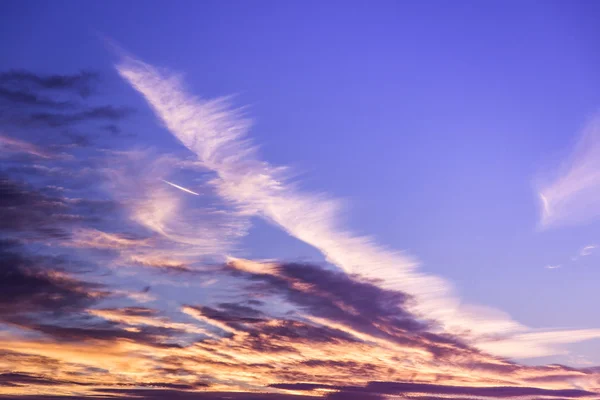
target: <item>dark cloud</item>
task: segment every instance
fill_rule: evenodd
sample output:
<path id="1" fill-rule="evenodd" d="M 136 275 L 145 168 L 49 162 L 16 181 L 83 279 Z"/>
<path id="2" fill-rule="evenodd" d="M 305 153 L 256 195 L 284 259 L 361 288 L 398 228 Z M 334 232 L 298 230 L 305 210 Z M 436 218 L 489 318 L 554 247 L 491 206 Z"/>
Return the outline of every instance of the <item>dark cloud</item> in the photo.
<path id="1" fill-rule="evenodd" d="M 272 319 L 261 311 L 236 303 L 219 303 L 219 309 L 206 306 L 186 306 L 195 310 L 208 319 L 221 322 L 238 331 L 243 331 L 249 335 L 245 340 L 245 344 L 255 350 L 271 352 L 286 351 L 294 351 L 292 347 L 279 343 L 296 343 L 305 341 L 321 343 L 342 341 L 347 342 L 354 342 L 359 341 L 351 335 L 341 330 L 322 326 L 317 326 L 296 320 Z"/>
<path id="2" fill-rule="evenodd" d="M 291 395 L 276 393 L 257 393 L 223 392 L 191 392 L 167 390 L 129 389 L 98 389 L 97 392 L 102 393 L 118 394 L 121 396 L 131 396 L 140 399 L 153 399 L 160 400 L 164 399 L 201 400 L 223 400 L 227 399 L 234 400 L 297 400 L 322 399 L 322 397 L 313 396 Z"/>
<path id="3" fill-rule="evenodd" d="M 93 87 L 99 80 L 98 74 L 91 72 L 82 72 L 75 74 L 60 75 L 56 74 L 44 75 L 22 70 L 12 70 L 0 73 L 0 106 L 21 108 L 25 107 L 38 108 L 61 109 L 77 107 L 77 102 L 71 97 L 75 95 L 77 99 L 88 97 L 93 91 Z"/>
<path id="4" fill-rule="evenodd" d="M 198 382 L 193 384 L 166 382 L 138 382 L 131 384 L 117 384 L 118 388 L 108 388 L 96 389 L 98 393 L 132 394 L 150 394 L 165 391 L 159 389 L 170 389 L 169 393 L 186 393 L 177 391 L 191 390 L 208 387 L 209 385 L 202 382 Z M 74 385 L 87 386 L 87 384 L 80 383 L 72 381 L 57 380 L 47 376 L 18 372 L 12 372 L 10 373 L 0 373 L 0 386 L 19 386 L 42 385 L 56 386 L 57 385 Z M 138 388 L 143 387 L 152 389 L 130 389 L 126 387 L 134 387 Z M 20 398 L 27 398 L 27 396 L 19 397 Z"/>
<path id="5" fill-rule="evenodd" d="M 57 340 L 75 342 L 83 342 L 92 340 L 109 341 L 113 341 L 117 339 L 128 339 L 136 342 L 158 347 L 182 347 L 179 345 L 167 341 L 179 331 L 173 329 L 158 327 L 142 327 L 136 331 L 129 331 L 119 324 L 98 319 L 87 318 L 79 316 L 74 322 L 74 326 L 66 326 L 64 325 L 36 323 L 30 320 L 25 322 L 28 328 L 45 334 L 52 337 Z"/>
<path id="6" fill-rule="evenodd" d="M 254 323 L 263 322 L 266 320 L 260 316 L 264 317 L 261 313 L 248 307 L 238 306 L 233 307 L 229 304 L 230 308 L 221 309 L 217 309 L 206 306 L 188 306 L 199 312 L 204 316 L 210 319 L 226 323 Z"/>
<path id="7" fill-rule="evenodd" d="M 22 314 L 6 318 L 4 322 L 29 330 L 41 333 L 57 342 L 72 342 L 79 343 L 103 341 L 108 342 L 113 342 L 120 339 L 126 339 L 141 344 L 158 348 L 184 348 L 181 344 L 173 342 L 181 335 L 181 330 L 164 327 L 148 326 L 139 326 L 134 330 L 127 330 L 128 325 L 89 316 L 81 309 L 79 313 L 75 310 L 69 314 L 47 314 L 41 313 L 25 315 Z"/>
<path id="8" fill-rule="evenodd" d="M 582 390 L 569 389 L 563 390 L 554 390 L 529 387 L 476 387 L 454 386 L 447 386 L 427 384 L 409 383 L 379 382 L 372 382 L 367 385 L 366 390 L 377 393 L 388 394 L 415 393 L 430 393 L 444 395 L 458 395 L 475 396 L 498 397 L 537 396 L 546 396 L 571 398 L 584 397 L 594 395 L 594 393 Z"/>
<path id="9" fill-rule="evenodd" d="M 310 391 L 317 389 L 324 389 L 337 390 L 344 393 L 363 393 L 377 395 L 405 395 L 413 393 L 419 393 L 442 397 L 453 396 L 506 398 L 526 396 L 540 396 L 570 398 L 580 398 L 593 396 L 595 393 L 583 390 L 571 389 L 543 389 L 531 387 L 479 387 L 439 385 L 419 383 L 391 382 L 371 382 L 364 386 L 348 386 L 326 385 L 306 383 L 294 383 L 274 384 L 269 386 L 276 388 L 289 390 Z"/>
<path id="10" fill-rule="evenodd" d="M 278 270 L 281 276 L 276 276 L 265 274 L 251 274 L 250 278 L 254 280 L 260 280 L 270 284 L 265 288 L 275 293 L 284 295 L 290 300 L 317 315 L 335 320 L 352 322 L 357 325 L 364 327 L 370 326 L 375 321 L 384 321 L 389 325 L 405 331 L 422 331 L 428 326 L 419 321 L 411 314 L 405 310 L 405 305 L 411 298 L 403 292 L 384 290 L 370 282 L 363 281 L 341 272 L 327 270 L 317 266 L 309 264 L 284 263 L 279 265 Z M 301 290 L 295 287 L 292 282 L 300 282 L 311 289 Z"/>
<path id="11" fill-rule="evenodd" d="M 49 239 L 66 239 L 70 233 L 63 228 L 63 222 L 73 220 L 64 217 L 69 214 L 69 207 L 63 199 L 47 195 L 30 187 L 26 184 L 14 181 L 0 174 L 0 219 L 2 223 L 0 227 L 0 234 L 20 235 L 26 235 L 30 238 Z"/>
<path id="12" fill-rule="evenodd" d="M 20 133 L 20 136 L 30 136 L 49 147 L 68 149 L 85 147 L 91 150 L 98 146 L 92 146 L 94 142 L 106 137 L 113 137 L 117 135 L 121 138 L 132 136 L 122 134 L 118 123 L 132 114 L 133 109 L 111 105 L 90 105 L 88 98 L 94 93 L 94 89 L 101 80 L 100 74 L 86 71 L 74 74 L 53 74 L 45 75 L 23 70 L 13 70 L 0 73 L 0 124 Z M 114 143 L 104 141 L 102 145 L 112 147 Z"/>
<path id="13" fill-rule="evenodd" d="M 97 199 L 67 198 L 59 196 L 48 190 L 38 190 L 22 181 L 13 180 L 0 171 L 0 232 L 0 238 L 3 236 L 15 239 L 38 240 L 65 240 L 71 237 L 73 226 L 85 222 L 92 222 L 102 219 L 117 209 L 117 204 L 111 200 Z"/>
<path id="14" fill-rule="evenodd" d="M 66 274 L 67 266 L 67 261 L 59 257 L 25 255 L 23 247 L 13 242 L 2 240 L 0 244 L 0 318 L 13 320 L 17 318 L 22 318 L 30 313 L 49 312 L 55 315 L 68 313 L 85 308 L 107 294 L 100 285 L 77 280 Z"/>
<path id="15" fill-rule="evenodd" d="M 321 326 L 315 326 L 298 321 L 288 320 L 279 320 L 275 325 L 265 324 L 254 328 L 248 331 L 255 335 L 265 335 L 272 339 L 288 340 L 291 342 L 301 341 L 322 342 L 335 342 L 339 341 L 354 342 L 358 340 L 347 333 L 340 330 Z"/>
<path id="16" fill-rule="evenodd" d="M 119 121 L 131 115 L 132 110 L 124 107 L 104 106 L 87 109 L 73 113 L 56 113 L 42 112 L 29 114 L 25 118 L 21 120 L 21 124 L 28 125 L 46 125 L 52 127 L 63 127 L 87 121 Z"/>
<path id="17" fill-rule="evenodd" d="M 459 349 L 475 352 L 457 338 L 452 336 L 435 334 L 426 331 L 432 326 L 426 321 L 421 320 L 407 310 L 407 306 L 412 300 L 410 296 L 402 292 L 383 289 L 374 283 L 342 272 L 329 270 L 311 264 L 283 263 L 277 267 L 278 275 L 241 272 L 233 267 L 229 269 L 234 275 L 241 276 L 258 283 L 249 288 L 263 294 L 283 295 L 287 300 L 313 315 L 338 322 L 357 330 L 374 336 L 388 339 L 404 345 L 426 348 L 437 357 L 443 357 Z"/>
<path id="18" fill-rule="evenodd" d="M 3 349 L 4 350 L 0 350 L 0 359 L 6 362 L 17 362 L 25 364 L 35 364 L 47 366 L 51 366 L 58 367 L 61 363 L 57 360 L 49 357 L 33 354 L 22 353 L 20 352 Z"/>
<path id="19" fill-rule="evenodd" d="M 247 317 L 260 319 L 264 317 L 264 313 L 261 311 L 245 305 L 237 303 L 221 303 L 217 306 L 225 312 L 229 313 L 231 315 L 235 315 Z"/>
<path id="20" fill-rule="evenodd" d="M 101 127 L 104 131 L 109 133 L 110 135 L 114 137 L 125 138 L 131 138 L 136 137 L 136 135 L 132 133 L 124 133 L 120 127 L 118 125 L 114 124 L 108 124 Z"/>
<path id="21" fill-rule="evenodd" d="M 342 391 L 338 392 L 334 392 L 327 395 L 326 399 L 329 400 L 386 400 L 387 397 L 378 394 L 359 392 L 351 392 Z M 435 400 L 432 398 L 427 396 L 426 400 Z"/>
<path id="22" fill-rule="evenodd" d="M 0 104 L 5 103 L 10 103 L 11 106 L 19 105 L 24 106 L 58 108 L 64 108 L 73 106 L 72 102 L 53 100 L 50 98 L 28 91 L 11 90 L 0 86 Z"/>
<path id="23" fill-rule="evenodd" d="M 67 146 L 80 147 L 89 147 L 93 145 L 93 141 L 90 136 L 77 133 L 69 132 L 64 132 L 64 136 L 67 141 Z"/>
<path id="24" fill-rule="evenodd" d="M 159 315 L 158 310 L 153 309 L 145 307 L 125 307 L 121 308 L 105 308 L 100 311 L 105 311 L 117 313 L 120 315 L 127 316 L 151 317 Z"/>
<path id="25" fill-rule="evenodd" d="M 330 360 L 312 359 L 300 363 L 309 367 L 324 367 L 331 371 L 340 370 L 347 371 L 357 376 L 369 376 L 382 368 L 376 365 L 368 363 L 361 363 L 352 361 Z"/>
<path id="26" fill-rule="evenodd" d="M 125 329 L 124 325 L 88 315 L 86 310 L 103 299 L 110 297 L 111 293 L 104 286 L 76 279 L 65 272 L 70 269 L 69 260 L 63 258 L 28 254 L 23 246 L 5 240 L 0 242 L 0 321 L 29 330 L 35 331 L 60 341 L 68 341 L 83 342 L 91 340 L 113 341 L 117 339 L 128 339 L 158 347 L 180 347 L 170 342 L 171 338 L 176 338 L 181 332 L 175 329 L 151 326 L 142 326 L 133 331 Z M 150 309 L 138 307 L 130 307 L 122 310 L 124 314 L 143 316 L 155 316 L 157 312 Z"/>
<path id="27" fill-rule="evenodd" d="M 22 70 L 10 70 L 0 74 L 0 86 L 27 91 L 37 90 L 66 91 L 70 91 L 77 94 L 82 97 L 86 97 L 91 94 L 94 86 L 98 81 L 99 77 L 97 73 L 89 71 L 84 71 L 74 74 L 37 74 L 30 71 Z"/>
<path id="28" fill-rule="evenodd" d="M 52 385 L 73 384 L 77 384 L 74 382 L 69 382 L 57 380 L 45 376 L 41 376 L 30 374 L 18 372 L 13 372 L 9 373 L 0 373 L 0 386 L 35 385 Z"/>

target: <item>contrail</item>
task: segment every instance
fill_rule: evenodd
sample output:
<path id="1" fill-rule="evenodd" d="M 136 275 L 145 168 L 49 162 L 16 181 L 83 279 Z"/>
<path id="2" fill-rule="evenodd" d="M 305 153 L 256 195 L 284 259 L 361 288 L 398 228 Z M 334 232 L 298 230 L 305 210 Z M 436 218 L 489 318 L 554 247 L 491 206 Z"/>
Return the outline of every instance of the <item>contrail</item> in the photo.
<path id="1" fill-rule="evenodd" d="M 196 195 L 198 196 L 199 194 L 193 191 L 186 188 L 173 183 L 166 180 L 161 180 L 164 182 L 174 187 L 191 194 Z"/>

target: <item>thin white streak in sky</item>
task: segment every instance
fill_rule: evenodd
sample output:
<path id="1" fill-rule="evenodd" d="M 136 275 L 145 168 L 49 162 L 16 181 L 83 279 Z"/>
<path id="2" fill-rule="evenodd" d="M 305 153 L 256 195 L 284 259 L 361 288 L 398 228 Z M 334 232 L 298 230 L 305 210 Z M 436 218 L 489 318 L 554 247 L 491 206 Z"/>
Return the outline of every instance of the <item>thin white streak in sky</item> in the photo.
<path id="1" fill-rule="evenodd" d="M 191 190 L 173 183 L 163 179 L 162 181 L 168 184 L 185 192 L 198 196 L 199 194 Z"/>

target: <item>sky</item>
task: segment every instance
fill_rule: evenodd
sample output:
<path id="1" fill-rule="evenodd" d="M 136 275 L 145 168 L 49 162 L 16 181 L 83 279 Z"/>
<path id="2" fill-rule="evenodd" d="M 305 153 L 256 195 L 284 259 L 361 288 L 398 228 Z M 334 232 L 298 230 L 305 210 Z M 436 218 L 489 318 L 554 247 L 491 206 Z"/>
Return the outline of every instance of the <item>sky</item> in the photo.
<path id="1" fill-rule="evenodd" d="M 157 1 L 51 2 L 25 0 L 0 3 L 0 399 L 148 398 L 230 399 L 536 399 L 597 398 L 600 394 L 600 318 L 597 312 L 600 251 L 600 32 L 600 3 L 589 1 L 500 2 L 386 1 Z"/>

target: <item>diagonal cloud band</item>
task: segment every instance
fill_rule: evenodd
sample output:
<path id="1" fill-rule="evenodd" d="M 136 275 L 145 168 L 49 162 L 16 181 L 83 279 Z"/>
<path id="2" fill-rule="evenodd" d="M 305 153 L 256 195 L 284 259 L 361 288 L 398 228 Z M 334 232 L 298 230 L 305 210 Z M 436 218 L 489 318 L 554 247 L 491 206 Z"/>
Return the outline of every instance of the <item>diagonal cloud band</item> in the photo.
<path id="1" fill-rule="evenodd" d="M 301 192 L 285 179 L 285 168 L 273 166 L 259 159 L 255 148 L 245 137 L 250 124 L 237 111 L 230 108 L 226 98 L 206 101 L 188 94 L 177 76 L 161 71 L 130 56 L 117 65 L 117 70 L 124 79 L 143 96 L 166 127 L 184 146 L 197 155 L 199 165 L 216 173 L 216 178 L 212 182 L 220 195 L 252 215 L 257 215 L 281 228 L 294 237 L 320 250 L 330 262 L 351 273 L 375 280 L 384 288 L 403 291 L 414 296 L 416 300 L 410 311 L 423 318 L 437 321 L 443 331 L 464 335 L 501 356 L 524 357 L 554 354 L 558 351 L 549 345 L 563 343 L 567 336 L 574 341 L 600 336 L 600 330 L 586 330 L 586 335 L 562 335 L 558 332 L 545 336 L 546 342 L 526 340 L 530 330 L 498 310 L 461 304 L 450 283 L 439 277 L 419 272 L 417 261 L 404 253 L 387 249 L 375 243 L 371 237 L 357 235 L 345 229 L 339 222 L 339 203 L 325 195 Z M 510 340 L 517 333 L 520 340 Z"/>

